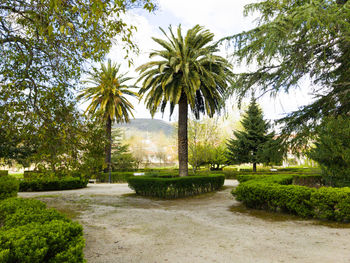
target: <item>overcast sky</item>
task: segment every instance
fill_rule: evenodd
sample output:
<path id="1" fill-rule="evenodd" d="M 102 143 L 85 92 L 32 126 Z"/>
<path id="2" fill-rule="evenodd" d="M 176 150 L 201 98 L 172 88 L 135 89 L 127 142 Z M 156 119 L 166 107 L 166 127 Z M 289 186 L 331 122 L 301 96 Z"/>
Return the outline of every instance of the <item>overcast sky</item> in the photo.
<path id="1" fill-rule="evenodd" d="M 140 55 L 134 58 L 134 67 L 128 68 L 127 63 L 123 58 L 125 54 L 122 51 L 120 46 L 114 45 L 107 57 L 123 65 L 123 72 L 128 71 L 132 77 L 138 77 L 134 70 L 138 66 L 149 61 L 148 55 L 151 50 L 158 48 L 157 44 L 150 38 L 155 37 L 164 38 L 158 27 L 161 27 L 167 31 L 169 25 L 177 26 L 181 24 L 184 33 L 190 28 L 197 24 L 201 25 L 215 34 L 215 40 L 252 28 L 254 25 L 254 16 L 243 17 L 243 6 L 251 1 L 247 0 L 218 0 L 214 1 L 204 0 L 158 0 L 159 6 L 158 10 L 150 14 L 140 9 L 134 10 L 128 13 L 126 18 L 127 22 L 136 25 L 138 30 L 133 36 L 140 49 Z M 309 103 L 312 99 L 307 79 L 300 85 L 300 89 L 295 90 L 287 94 L 280 94 L 275 98 L 266 95 L 258 100 L 263 109 L 266 119 L 277 119 L 289 112 L 297 109 L 301 106 Z M 144 106 L 143 102 L 132 101 L 135 103 L 135 118 L 152 118 L 148 111 Z M 227 105 L 236 105 L 235 98 L 232 98 Z M 176 110 L 171 120 L 172 122 L 177 120 Z M 157 113 L 154 117 L 158 119 L 162 119 L 161 113 Z M 166 112 L 163 119 L 169 122 L 169 117 Z M 225 56 L 228 52 L 223 48 L 221 54 Z M 228 106 L 228 110 L 231 111 L 231 106 Z M 246 98 L 246 103 L 250 100 Z"/>

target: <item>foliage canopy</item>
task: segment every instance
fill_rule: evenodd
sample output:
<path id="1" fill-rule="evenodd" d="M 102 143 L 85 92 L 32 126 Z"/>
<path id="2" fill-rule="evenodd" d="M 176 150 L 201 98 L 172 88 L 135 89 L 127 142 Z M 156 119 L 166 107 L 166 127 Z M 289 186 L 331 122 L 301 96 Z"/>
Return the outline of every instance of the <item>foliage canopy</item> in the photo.
<path id="1" fill-rule="evenodd" d="M 245 14 L 256 12 L 260 14 L 257 27 L 224 39 L 232 43 L 235 48 L 234 56 L 240 63 L 245 62 L 249 65 L 255 64 L 256 69 L 236 75 L 235 89 L 242 98 L 250 88 L 259 88 L 264 92 L 271 92 L 275 94 L 280 91 L 287 91 L 298 86 L 303 77 L 309 77 L 315 86 L 315 101 L 290 114 L 281 121 L 287 124 L 284 128 L 284 133 L 296 132 L 300 135 L 294 138 L 296 142 L 305 142 L 305 136 L 314 132 L 314 128 L 319 124 L 318 120 L 324 116 L 345 114 L 350 111 L 349 74 L 350 48 L 350 2 L 346 0 L 313 0 L 291 1 L 279 0 L 273 1 L 265 0 L 245 6 Z"/>

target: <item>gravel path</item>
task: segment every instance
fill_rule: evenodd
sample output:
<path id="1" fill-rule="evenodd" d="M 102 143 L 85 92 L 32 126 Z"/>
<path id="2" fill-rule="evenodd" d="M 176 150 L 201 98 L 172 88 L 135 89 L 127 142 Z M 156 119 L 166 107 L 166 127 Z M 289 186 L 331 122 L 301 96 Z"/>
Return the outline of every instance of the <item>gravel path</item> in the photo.
<path id="1" fill-rule="evenodd" d="M 109 262 L 144 262 L 148 263 L 169 262 L 189 263 L 204 262 L 270 262 L 338 262 L 350 262 L 350 224 L 323 223 L 312 220 L 303 220 L 297 217 L 286 215 L 246 209 L 229 194 L 233 187 L 237 185 L 237 180 L 226 180 L 224 189 L 220 191 L 186 199 L 170 200 L 160 200 L 138 197 L 128 188 L 127 184 L 89 184 L 87 188 L 76 190 L 33 193 L 20 193 L 19 196 L 37 198 L 65 213 L 83 225 L 86 241 L 85 257 L 90 263 Z"/>

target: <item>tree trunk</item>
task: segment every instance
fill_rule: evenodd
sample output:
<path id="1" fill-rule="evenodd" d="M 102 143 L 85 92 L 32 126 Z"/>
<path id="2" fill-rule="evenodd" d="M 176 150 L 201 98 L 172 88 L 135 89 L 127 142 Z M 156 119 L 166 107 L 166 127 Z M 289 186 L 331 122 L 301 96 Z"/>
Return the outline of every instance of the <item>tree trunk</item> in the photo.
<path id="1" fill-rule="evenodd" d="M 107 143 L 105 149 L 105 162 L 107 166 L 106 170 L 104 171 L 109 173 L 109 183 L 111 183 L 111 154 L 112 138 L 111 134 L 112 122 L 110 117 L 108 117 L 106 124 L 106 131 Z"/>
<path id="2" fill-rule="evenodd" d="M 253 172 L 256 172 L 257 168 L 257 164 L 255 163 L 253 163 Z"/>
<path id="3" fill-rule="evenodd" d="M 178 149 L 179 171 L 179 176 L 188 176 L 188 134 L 187 130 L 188 114 L 188 107 L 187 98 L 185 93 L 182 93 L 179 103 L 179 107 L 178 128 Z"/>

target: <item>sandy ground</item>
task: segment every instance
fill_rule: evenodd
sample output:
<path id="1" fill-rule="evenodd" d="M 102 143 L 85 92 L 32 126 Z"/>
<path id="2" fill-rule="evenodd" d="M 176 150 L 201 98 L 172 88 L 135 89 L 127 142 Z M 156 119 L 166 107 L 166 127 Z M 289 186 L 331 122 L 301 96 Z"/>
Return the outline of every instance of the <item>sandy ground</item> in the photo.
<path id="1" fill-rule="evenodd" d="M 186 199 L 170 200 L 161 200 L 138 197 L 128 188 L 127 184 L 90 184 L 84 189 L 55 192 L 25 193 L 19 193 L 20 197 L 34 197 L 46 202 L 51 207 L 55 207 L 83 225 L 86 240 L 85 257 L 88 262 L 144 262 L 148 263 L 169 262 L 193 263 L 198 262 L 325 262 L 350 262 L 350 225 L 346 225 L 307 220 L 287 215 L 246 209 L 229 194 L 233 187 L 237 185 L 237 180 L 226 180 L 224 189 L 220 191 Z"/>

